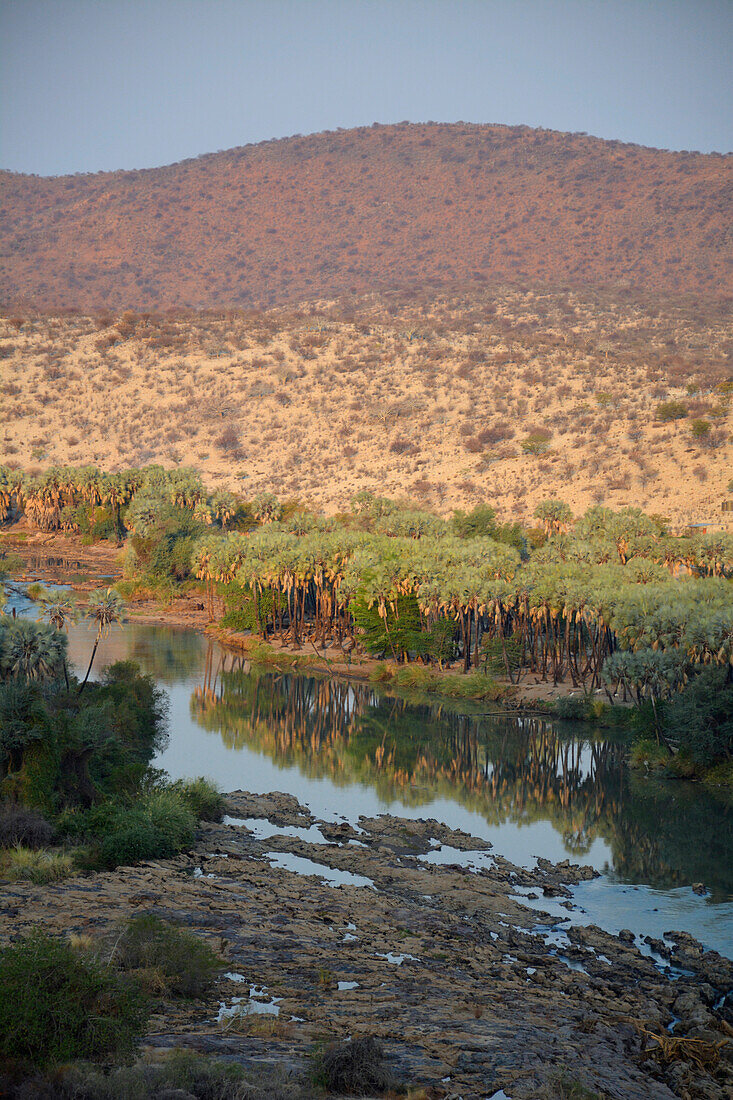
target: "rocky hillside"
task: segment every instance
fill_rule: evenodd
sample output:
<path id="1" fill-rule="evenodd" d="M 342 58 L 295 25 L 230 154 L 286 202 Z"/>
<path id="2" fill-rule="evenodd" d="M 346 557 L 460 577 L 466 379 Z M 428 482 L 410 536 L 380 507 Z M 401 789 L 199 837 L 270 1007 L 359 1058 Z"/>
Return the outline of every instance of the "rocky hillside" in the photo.
<path id="1" fill-rule="evenodd" d="M 45 308 L 212 308 L 276 304 L 365 290 L 507 281 L 527 285 L 642 287 L 660 292 L 690 291 L 718 297 L 733 293 L 732 241 L 733 156 L 661 151 L 579 135 L 518 127 L 406 123 L 288 138 L 221 152 L 158 169 L 46 178 L 0 172 L 0 303 Z"/>

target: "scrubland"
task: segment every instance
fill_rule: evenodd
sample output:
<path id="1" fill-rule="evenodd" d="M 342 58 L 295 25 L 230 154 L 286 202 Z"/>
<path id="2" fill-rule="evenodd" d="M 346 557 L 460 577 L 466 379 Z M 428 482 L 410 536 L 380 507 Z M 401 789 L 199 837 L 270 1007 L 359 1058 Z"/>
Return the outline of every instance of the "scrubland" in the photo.
<path id="1" fill-rule="evenodd" d="M 209 484 L 252 496 L 267 490 L 333 514 L 362 489 L 409 498 L 440 513 L 489 501 L 503 518 L 528 522 L 538 501 L 559 495 L 578 513 L 599 502 L 615 508 L 631 505 L 664 515 L 676 526 L 733 518 L 720 510 L 733 467 L 731 385 L 730 303 L 640 296 L 629 291 L 546 291 L 504 287 L 490 291 L 473 287 L 459 293 L 381 294 L 309 303 L 297 309 L 186 314 L 119 313 L 90 316 L 21 314 L 0 319 L 1 460 L 28 470 L 56 464 L 96 464 L 108 470 L 153 463 L 196 466 Z"/>

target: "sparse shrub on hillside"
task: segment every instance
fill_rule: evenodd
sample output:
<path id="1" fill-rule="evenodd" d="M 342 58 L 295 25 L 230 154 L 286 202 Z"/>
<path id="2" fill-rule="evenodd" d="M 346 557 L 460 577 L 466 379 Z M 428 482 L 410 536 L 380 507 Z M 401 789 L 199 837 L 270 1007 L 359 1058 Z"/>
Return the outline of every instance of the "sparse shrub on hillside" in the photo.
<path id="1" fill-rule="evenodd" d="M 545 454 L 550 448 L 550 441 L 552 437 L 552 432 L 546 429 L 535 429 L 520 442 L 523 453 L 535 456 Z"/>
<path id="2" fill-rule="evenodd" d="M 231 454 L 240 450 L 241 446 L 241 433 L 237 426 L 233 424 L 228 424 L 218 436 L 215 441 L 216 445 L 226 454 Z"/>
<path id="3" fill-rule="evenodd" d="M 657 405 L 655 411 L 655 418 L 663 423 L 685 418 L 688 412 L 687 408 L 682 402 L 671 400 L 670 401 L 662 402 Z"/>
<path id="4" fill-rule="evenodd" d="M 690 428 L 693 438 L 700 442 L 705 442 L 710 436 L 712 426 L 710 422 L 701 418 L 699 418 L 692 421 Z"/>

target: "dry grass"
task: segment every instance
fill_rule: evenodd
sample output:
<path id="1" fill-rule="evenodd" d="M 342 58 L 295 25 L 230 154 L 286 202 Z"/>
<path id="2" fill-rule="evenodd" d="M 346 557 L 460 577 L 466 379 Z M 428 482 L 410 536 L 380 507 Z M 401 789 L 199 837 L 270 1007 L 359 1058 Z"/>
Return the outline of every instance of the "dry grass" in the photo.
<path id="1" fill-rule="evenodd" d="M 413 498 L 441 512 L 489 500 L 505 516 L 528 520 L 538 500 L 560 495 L 579 513 L 596 501 L 615 507 L 634 504 L 682 523 L 718 518 L 731 468 L 731 402 L 723 384 L 731 378 L 730 306 L 606 294 L 505 289 L 417 297 L 377 295 L 308 305 L 298 310 L 187 316 L 17 317 L 0 321 L 4 423 L 0 435 L 0 460 L 26 469 L 56 463 L 95 463 L 109 470 L 153 462 L 196 465 L 211 486 L 228 486 L 250 498 L 265 489 L 336 512 L 360 489 Z M 654 409 L 669 400 L 685 403 L 691 416 L 671 422 L 658 421 Z M 712 429 L 703 440 L 693 437 L 692 416 L 709 420 Z M 527 451 L 525 440 L 539 436 L 544 443 Z"/>

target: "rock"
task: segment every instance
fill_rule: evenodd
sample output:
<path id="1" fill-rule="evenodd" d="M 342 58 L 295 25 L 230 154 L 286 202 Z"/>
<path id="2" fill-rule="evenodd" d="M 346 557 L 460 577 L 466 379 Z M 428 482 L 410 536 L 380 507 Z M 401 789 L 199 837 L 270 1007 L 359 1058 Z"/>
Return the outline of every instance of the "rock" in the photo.
<path id="1" fill-rule="evenodd" d="M 707 889 L 703 883 L 700 882 L 693 884 L 692 889 L 695 894 L 702 896 L 708 893 Z"/>
<path id="2" fill-rule="evenodd" d="M 618 933 L 618 938 L 624 943 L 633 944 L 635 941 L 635 936 L 633 932 L 629 929 L 623 929 Z"/>

